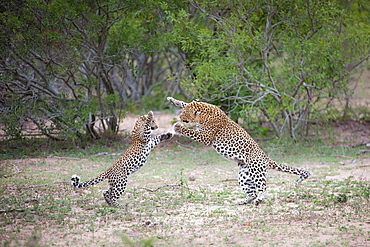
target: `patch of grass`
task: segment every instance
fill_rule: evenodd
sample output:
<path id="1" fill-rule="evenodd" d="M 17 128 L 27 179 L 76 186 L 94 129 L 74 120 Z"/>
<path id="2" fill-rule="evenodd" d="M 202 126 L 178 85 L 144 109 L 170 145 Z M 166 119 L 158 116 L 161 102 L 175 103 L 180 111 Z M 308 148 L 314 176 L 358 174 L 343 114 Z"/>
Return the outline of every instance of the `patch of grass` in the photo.
<path id="1" fill-rule="evenodd" d="M 308 161 L 315 162 L 336 162 L 342 159 L 354 159 L 359 157 L 359 152 L 365 148 L 360 146 L 354 147 L 349 147 L 340 146 L 334 147 L 327 144 L 320 140 L 318 140 L 315 142 L 310 141 L 308 142 L 304 141 L 296 143 L 289 142 L 289 141 L 276 140 L 272 140 L 268 142 L 260 142 L 259 144 L 264 151 L 273 159 L 288 163 L 291 162 L 303 161 L 304 162 Z M 370 153 L 363 156 L 363 158 L 370 157 Z"/>
<path id="2" fill-rule="evenodd" d="M 225 160 L 208 147 L 178 139 L 161 148 L 154 149 L 145 166 L 129 177 L 127 190 L 119 201 L 128 206 L 123 208 L 112 208 L 106 204 L 102 195 L 109 185 L 105 182 L 83 189 L 74 189 L 68 184 L 71 174 L 79 174 L 83 181 L 93 178 L 112 165 L 118 156 L 95 154 L 108 149 L 98 146 L 87 152 L 75 147 L 70 150 L 60 151 L 59 156 L 76 157 L 80 159 L 62 159 L 52 162 L 48 159 L 29 160 L 25 159 L 15 165 L 8 161 L 2 161 L 1 169 L 12 176 L 0 176 L 0 225 L 0 243 L 4 245 L 25 245 L 35 232 L 39 237 L 38 244 L 51 243 L 58 245 L 67 245 L 73 242 L 77 245 L 180 246 L 207 245 L 212 242 L 215 246 L 243 246 L 247 241 L 251 246 L 270 245 L 277 245 L 286 239 L 297 245 L 322 246 L 326 244 L 365 245 L 368 240 L 368 232 L 362 229 L 370 218 L 369 197 L 370 186 L 368 181 L 351 178 L 344 180 L 332 180 L 327 177 L 349 168 L 339 164 L 338 160 L 361 159 L 361 163 L 368 160 L 355 156 L 356 152 L 342 148 L 324 149 L 296 144 L 290 144 L 282 147 L 277 143 L 262 143 L 263 147 L 275 159 L 297 167 L 303 166 L 315 174 L 297 187 L 293 186 L 297 176 L 273 171 L 268 174 L 266 200 L 257 207 L 250 205 L 236 205 L 237 201 L 245 198 L 237 182 L 238 167 L 235 163 Z M 55 153 L 52 148 L 42 153 L 41 157 L 51 156 L 48 152 Z M 325 235 L 328 239 L 319 240 L 320 235 Z M 80 235 L 84 235 L 85 239 L 81 240 Z M 111 148 L 109 152 L 117 152 Z"/>
<path id="3" fill-rule="evenodd" d="M 155 238 L 156 237 L 150 237 L 146 239 L 134 240 L 133 240 L 123 232 L 117 231 L 114 233 L 121 238 L 123 244 L 126 246 L 137 247 L 135 246 L 146 247 L 150 247 L 154 246 Z"/>

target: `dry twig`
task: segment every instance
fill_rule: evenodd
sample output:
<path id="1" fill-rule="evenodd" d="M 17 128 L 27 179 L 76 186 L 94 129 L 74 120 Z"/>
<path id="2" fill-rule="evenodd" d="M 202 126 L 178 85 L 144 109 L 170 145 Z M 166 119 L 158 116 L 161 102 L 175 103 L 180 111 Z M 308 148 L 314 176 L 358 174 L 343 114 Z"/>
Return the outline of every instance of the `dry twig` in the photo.
<path id="1" fill-rule="evenodd" d="M 178 187 L 187 188 L 187 187 L 180 184 L 171 184 L 167 185 L 164 185 L 159 187 L 155 189 L 151 189 L 143 187 L 137 188 L 134 189 L 134 193 L 138 190 L 142 189 L 150 192 L 155 192 L 159 190 L 160 189 L 167 187 Z"/>
<path id="2" fill-rule="evenodd" d="M 177 144 L 183 147 L 191 149 L 195 149 L 195 147 L 194 147 L 180 143 L 181 142 L 176 141 Z"/>
<path id="3" fill-rule="evenodd" d="M 26 210 L 24 209 L 9 209 L 7 210 L 0 210 L 0 213 L 7 213 L 16 211 L 17 212 L 23 212 Z"/>

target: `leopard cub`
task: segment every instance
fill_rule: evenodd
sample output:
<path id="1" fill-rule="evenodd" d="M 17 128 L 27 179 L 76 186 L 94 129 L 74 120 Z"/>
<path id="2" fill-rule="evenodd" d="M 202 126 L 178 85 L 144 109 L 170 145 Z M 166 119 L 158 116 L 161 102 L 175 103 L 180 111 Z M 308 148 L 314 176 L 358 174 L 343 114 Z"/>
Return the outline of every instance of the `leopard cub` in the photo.
<path id="1" fill-rule="evenodd" d="M 104 194 L 104 197 L 107 203 L 111 206 L 118 207 L 123 206 L 117 201 L 126 189 L 127 181 L 128 176 L 140 169 L 146 162 L 151 150 L 162 141 L 173 138 L 173 134 L 170 132 L 155 136 L 151 136 L 152 130 L 158 129 L 158 127 L 155 121 L 153 112 L 149 111 L 147 115 L 141 116 L 137 119 L 132 131 L 132 144 L 128 149 L 116 162 L 113 166 L 94 179 L 84 182 L 80 182 L 80 177 L 76 175 L 71 176 L 71 184 L 77 188 L 82 188 L 99 183 L 107 179 L 110 187 Z"/>

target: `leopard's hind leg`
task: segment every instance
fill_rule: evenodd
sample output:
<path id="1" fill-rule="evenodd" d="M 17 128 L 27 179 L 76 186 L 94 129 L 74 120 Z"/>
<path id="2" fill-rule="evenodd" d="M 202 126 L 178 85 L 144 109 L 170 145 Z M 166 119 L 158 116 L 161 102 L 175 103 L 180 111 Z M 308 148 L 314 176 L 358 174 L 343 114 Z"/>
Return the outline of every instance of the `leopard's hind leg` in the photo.
<path id="1" fill-rule="evenodd" d="M 239 163 L 239 179 L 238 177 L 239 184 L 242 188 L 243 192 L 246 193 L 247 197 L 245 201 L 240 202 L 239 204 L 245 204 L 249 203 L 253 201 L 256 206 L 263 200 L 265 195 L 266 189 L 266 166 L 262 164 L 257 165 L 256 166 L 254 162 L 250 162 L 249 166 L 243 163 Z"/>
<path id="2" fill-rule="evenodd" d="M 247 196 L 247 198 L 243 201 L 237 203 L 240 205 L 246 204 L 250 203 L 257 198 L 256 189 L 256 185 L 251 175 L 247 164 L 242 163 L 238 163 L 239 167 L 238 180 L 240 187 L 241 185 L 242 190 Z"/>
<path id="3" fill-rule="evenodd" d="M 118 203 L 117 201 L 124 192 L 126 189 L 127 182 L 127 178 L 122 178 L 124 179 L 116 179 L 113 181 L 110 180 L 109 183 L 110 187 L 108 191 L 107 191 L 103 194 L 105 199 L 108 204 L 108 205 L 116 207 L 125 207 L 126 205 Z"/>
<path id="4" fill-rule="evenodd" d="M 261 160 L 259 160 L 260 163 L 257 161 L 251 162 L 249 169 L 250 175 L 254 182 L 256 186 L 256 191 L 258 192 L 257 197 L 254 203 L 256 206 L 260 204 L 260 202 L 264 199 L 266 190 L 266 167 L 267 163 L 265 162 L 261 162 Z"/>

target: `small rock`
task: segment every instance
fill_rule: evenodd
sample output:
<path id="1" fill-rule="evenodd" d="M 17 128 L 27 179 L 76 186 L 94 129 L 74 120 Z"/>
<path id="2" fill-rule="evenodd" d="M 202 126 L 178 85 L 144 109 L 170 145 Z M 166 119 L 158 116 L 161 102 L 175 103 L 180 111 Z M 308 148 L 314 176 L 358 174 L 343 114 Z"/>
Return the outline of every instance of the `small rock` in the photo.
<path id="1" fill-rule="evenodd" d="M 143 226 L 152 227 L 156 225 L 158 225 L 158 223 L 157 222 L 153 222 L 150 220 L 146 220 L 143 224 Z"/>

